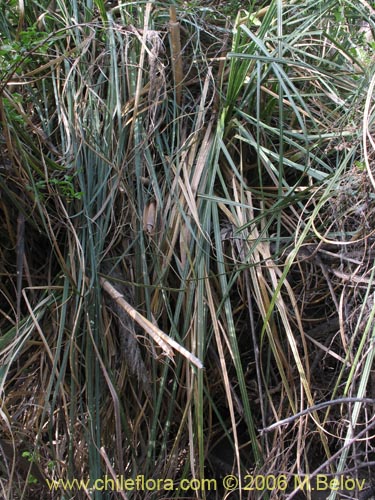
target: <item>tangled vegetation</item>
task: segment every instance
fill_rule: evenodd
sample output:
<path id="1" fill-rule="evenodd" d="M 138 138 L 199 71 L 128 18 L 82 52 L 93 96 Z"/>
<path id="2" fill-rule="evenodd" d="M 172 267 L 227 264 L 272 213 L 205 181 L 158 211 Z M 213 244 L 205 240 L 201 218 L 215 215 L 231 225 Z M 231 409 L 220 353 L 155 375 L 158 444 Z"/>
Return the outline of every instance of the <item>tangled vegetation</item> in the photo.
<path id="1" fill-rule="evenodd" d="M 375 310 L 374 272 L 375 174 L 374 110 L 375 66 L 375 9 L 366 1 L 335 0 L 220 2 L 113 2 L 102 0 L 8 1 L 0 14 L 0 211 L 1 215 L 0 374 L 0 497 L 7 499 L 34 498 L 106 498 L 299 499 L 292 477 L 313 477 L 320 473 L 364 479 L 368 488 L 374 461 L 373 438 Z M 170 491 L 143 490 L 115 491 L 92 488 L 96 478 L 168 479 L 174 485 Z M 223 477 L 233 473 L 244 485 L 250 476 L 284 478 L 284 482 L 253 489 L 224 490 Z M 216 489 L 179 490 L 182 479 L 217 479 Z M 61 481 L 91 479 L 83 488 L 66 489 Z M 324 492 L 334 500 L 339 492 Z"/>

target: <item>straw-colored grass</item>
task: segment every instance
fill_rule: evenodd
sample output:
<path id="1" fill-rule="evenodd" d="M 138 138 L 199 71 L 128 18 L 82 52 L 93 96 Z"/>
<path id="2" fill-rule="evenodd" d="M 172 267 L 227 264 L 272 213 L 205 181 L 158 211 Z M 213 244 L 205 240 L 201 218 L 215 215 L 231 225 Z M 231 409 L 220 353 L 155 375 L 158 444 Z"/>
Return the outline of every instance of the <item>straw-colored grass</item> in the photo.
<path id="1" fill-rule="evenodd" d="M 348 1 L 250 2 L 237 12 L 234 2 L 199 4 L 195 2 L 107 2 L 103 1 L 10 2 L 0 16 L 0 121 L 0 208 L 1 212 L 0 379 L 0 491 L 1 498 L 175 498 L 218 499 L 293 498 L 294 476 L 346 472 L 367 480 L 372 460 L 373 325 L 374 197 L 374 9 L 363 0 L 354 5 Z M 140 477 L 173 481 L 173 491 L 102 491 L 91 489 L 96 478 Z M 268 487 L 225 492 L 222 479 L 230 473 L 249 486 L 249 476 L 285 478 L 284 482 Z M 217 479 L 215 491 L 177 489 L 182 479 Z M 92 480 L 87 486 L 66 491 L 59 480 Z M 54 492 L 47 489 L 56 480 Z"/>

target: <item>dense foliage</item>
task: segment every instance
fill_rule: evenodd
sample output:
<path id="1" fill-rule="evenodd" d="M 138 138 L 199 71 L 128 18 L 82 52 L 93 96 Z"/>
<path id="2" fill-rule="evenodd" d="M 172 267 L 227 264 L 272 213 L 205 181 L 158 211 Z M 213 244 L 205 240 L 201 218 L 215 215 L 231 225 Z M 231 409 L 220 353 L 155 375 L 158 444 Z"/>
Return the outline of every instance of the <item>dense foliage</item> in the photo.
<path id="1" fill-rule="evenodd" d="M 114 492 L 90 489 L 65 491 L 61 482 L 52 493 L 47 486 L 60 479 L 135 478 L 170 479 L 177 488 L 163 493 L 170 498 L 292 498 L 293 475 L 346 472 L 368 479 L 373 459 L 372 420 L 374 317 L 374 163 L 375 11 L 367 1 L 327 0 L 248 2 L 117 2 L 82 0 L 45 2 L 8 0 L 0 13 L 0 211 L 1 293 L 0 298 L 1 492 L 3 498 L 161 498 L 163 491 Z M 287 482 L 263 491 L 236 490 L 234 497 L 223 489 L 222 478 L 231 472 L 241 479 L 250 474 L 288 478 Z M 177 486 L 182 479 L 217 478 L 217 491 L 180 491 Z"/>

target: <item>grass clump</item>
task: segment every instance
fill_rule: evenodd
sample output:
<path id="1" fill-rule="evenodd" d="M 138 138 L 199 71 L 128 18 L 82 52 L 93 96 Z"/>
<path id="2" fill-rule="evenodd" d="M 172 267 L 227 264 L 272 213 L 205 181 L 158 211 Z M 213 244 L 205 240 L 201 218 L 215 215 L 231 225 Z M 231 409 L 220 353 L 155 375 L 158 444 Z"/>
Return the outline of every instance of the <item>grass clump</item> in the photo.
<path id="1" fill-rule="evenodd" d="M 359 429 L 372 429 L 367 403 L 371 393 L 373 303 L 372 228 L 373 174 L 373 9 L 367 3 L 331 2 L 253 2 L 231 17 L 232 1 L 225 6 L 185 4 L 83 2 L 43 4 L 32 2 L 24 8 L 11 2 L 0 18 L 1 126 L 0 159 L 1 261 L 0 337 L 1 439 L 3 461 L 1 483 L 4 498 L 34 497 L 49 490 L 44 480 L 123 478 L 169 479 L 172 485 L 171 498 L 181 497 L 181 479 L 217 479 L 216 491 L 199 491 L 200 498 L 227 498 L 221 482 L 224 475 L 285 475 L 288 484 L 259 492 L 238 491 L 239 498 L 287 498 L 292 495 L 293 475 L 344 472 L 372 460 L 371 439 L 357 440 Z M 94 490 L 92 482 L 67 494 L 60 482 L 50 498 L 159 498 L 156 490 L 119 492 Z M 276 423 L 291 416 L 285 428 Z M 343 406 L 327 404 L 340 399 Z"/>

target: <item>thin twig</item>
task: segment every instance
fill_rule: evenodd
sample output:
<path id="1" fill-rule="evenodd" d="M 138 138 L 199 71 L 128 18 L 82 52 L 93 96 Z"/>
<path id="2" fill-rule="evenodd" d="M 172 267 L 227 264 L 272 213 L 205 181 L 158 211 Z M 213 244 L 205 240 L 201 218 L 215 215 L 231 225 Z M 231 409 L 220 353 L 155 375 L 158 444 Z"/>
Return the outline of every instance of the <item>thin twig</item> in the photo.
<path id="1" fill-rule="evenodd" d="M 265 428 L 261 429 L 260 433 L 268 432 L 282 425 L 291 423 L 300 417 L 313 412 L 336 404 L 348 403 L 363 402 L 361 403 L 375 404 L 375 399 L 369 398 L 362 398 L 348 397 L 346 398 L 336 399 L 334 400 L 323 402 L 305 409 L 289 417 L 276 422 Z"/>

